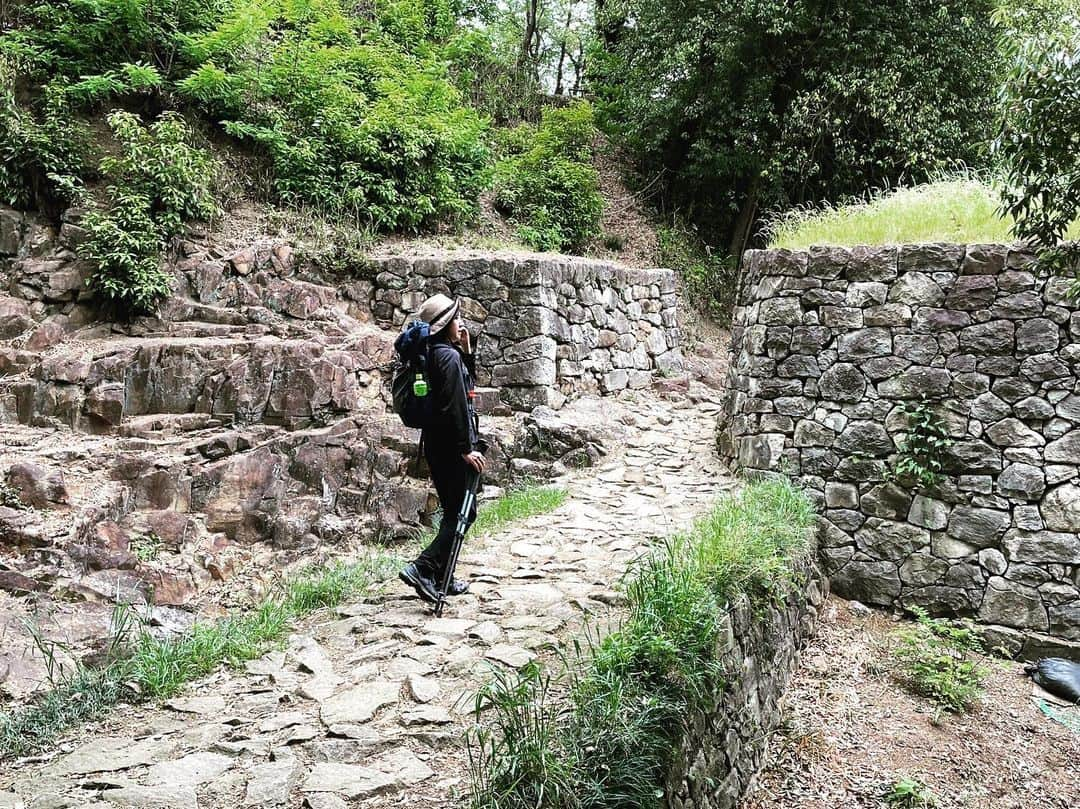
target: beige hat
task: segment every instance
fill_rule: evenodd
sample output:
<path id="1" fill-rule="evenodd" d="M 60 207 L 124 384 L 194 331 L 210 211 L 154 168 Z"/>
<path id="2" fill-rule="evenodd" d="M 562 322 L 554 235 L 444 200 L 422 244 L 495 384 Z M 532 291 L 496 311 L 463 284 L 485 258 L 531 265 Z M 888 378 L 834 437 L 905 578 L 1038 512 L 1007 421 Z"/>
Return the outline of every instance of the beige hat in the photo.
<path id="1" fill-rule="evenodd" d="M 431 334 L 435 334 L 445 328 L 456 315 L 459 308 L 459 303 L 443 294 L 437 294 L 428 298 L 420 307 L 417 313 L 419 319 L 429 324 Z"/>

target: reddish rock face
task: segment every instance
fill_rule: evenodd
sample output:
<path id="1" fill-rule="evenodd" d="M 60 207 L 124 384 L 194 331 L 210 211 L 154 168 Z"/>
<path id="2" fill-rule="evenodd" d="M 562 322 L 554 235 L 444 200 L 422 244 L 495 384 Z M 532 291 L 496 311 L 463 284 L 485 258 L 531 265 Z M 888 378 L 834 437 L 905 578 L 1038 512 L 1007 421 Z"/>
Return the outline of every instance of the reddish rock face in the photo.
<path id="1" fill-rule="evenodd" d="M 15 571 L 0 570 L 0 590 L 8 592 L 14 595 L 23 595 L 48 589 L 47 585 Z"/>
<path id="2" fill-rule="evenodd" d="M 30 463 L 16 463 L 7 470 L 6 477 L 7 482 L 16 492 L 19 498 L 25 505 L 37 508 L 46 508 L 68 502 L 68 494 L 61 470 L 49 470 Z"/>

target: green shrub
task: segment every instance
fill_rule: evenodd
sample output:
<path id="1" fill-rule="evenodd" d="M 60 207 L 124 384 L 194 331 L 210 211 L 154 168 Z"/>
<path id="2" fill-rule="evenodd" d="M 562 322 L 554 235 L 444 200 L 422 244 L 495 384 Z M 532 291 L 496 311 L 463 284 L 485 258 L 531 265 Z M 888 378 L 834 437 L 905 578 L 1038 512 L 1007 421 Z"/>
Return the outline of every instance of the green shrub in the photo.
<path id="1" fill-rule="evenodd" d="M 20 70 L 17 62 L 0 55 L 0 200 L 15 207 L 24 208 L 37 207 L 52 211 L 70 199 L 71 180 L 83 172 L 86 138 L 85 127 L 71 117 L 70 110 L 62 93 L 48 92 L 33 107 L 17 103 L 16 87 Z"/>
<path id="2" fill-rule="evenodd" d="M 88 213 L 83 222 L 89 236 L 79 252 L 96 264 L 90 283 L 103 298 L 123 312 L 148 312 L 169 290 L 168 277 L 161 267 L 161 253 L 168 239 L 180 232 L 186 220 L 211 217 L 215 211 L 211 190 L 214 165 L 207 152 L 190 145 L 191 131 L 181 117 L 167 112 L 147 128 L 135 114 L 119 111 L 110 114 L 108 122 L 118 142 L 119 154 L 102 159 L 100 169 L 109 182 L 103 203 Z"/>
<path id="3" fill-rule="evenodd" d="M 925 399 L 919 402 L 903 403 L 899 410 L 908 420 L 908 430 L 889 476 L 903 483 L 911 483 L 924 488 L 931 488 L 940 482 L 944 470 L 945 452 L 953 441 L 949 438 L 947 426 Z"/>
<path id="4" fill-rule="evenodd" d="M 901 681 L 916 694 L 931 698 L 941 710 L 959 714 L 971 709 L 981 695 L 986 671 L 978 662 L 983 649 L 980 638 L 972 626 L 931 618 L 922 608 L 914 607 L 910 610 L 916 617 L 916 625 L 899 633 L 899 643 L 894 653 L 898 662 Z"/>
<path id="5" fill-rule="evenodd" d="M 904 778 L 889 786 L 882 797 L 889 806 L 899 809 L 926 809 L 937 805 L 937 800 L 931 791 L 923 784 L 916 779 Z"/>
<path id="6" fill-rule="evenodd" d="M 592 164 L 592 144 L 596 135 L 592 107 L 584 101 L 567 107 L 545 110 L 539 126 L 523 124 L 502 136 L 503 148 L 509 154 L 496 165 L 494 183 L 497 208 L 510 217 L 517 226 L 517 237 L 534 248 L 544 250 L 578 249 L 598 233 L 602 208 L 598 175 Z"/>
<path id="7" fill-rule="evenodd" d="M 213 30 L 187 38 L 184 54 L 194 68 L 176 84 L 179 92 L 223 124 L 226 132 L 263 148 L 272 161 L 274 187 L 284 202 L 312 204 L 328 212 L 348 213 L 381 229 L 415 229 L 441 222 L 462 223 L 475 213 L 477 196 L 487 180 L 488 150 L 484 139 L 486 123 L 461 103 L 460 94 L 450 83 L 428 40 L 446 36 L 453 24 L 445 2 L 381 3 L 376 24 L 345 12 L 336 0 L 315 4 L 278 4 L 267 0 L 243 0 Z"/>
<path id="8" fill-rule="evenodd" d="M 631 570 L 626 589 L 628 612 L 619 629 L 570 658 L 564 675 L 552 678 L 537 667 L 528 668 L 519 680 L 502 675 L 478 696 L 477 707 L 488 711 L 488 726 L 476 729 L 469 737 L 474 807 L 513 809 L 545 807 L 657 807 L 663 805 L 663 779 L 671 764 L 674 744 L 693 711 L 708 708 L 722 691 L 724 674 L 717 658 L 721 621 L 732 600 L 745 593 L 755 606 L 786 594 L 793 579 L 793 564 L 807 554 L 814 510 L 806 497 L 784 480 L 751 484 L 738 498 L 724 501 L 685 534 L 673 538 Z"/>
<path id="9" fill-rule="evenodd" d="M 690 300 L 702 310 L 722 320 L 727 320 L 733 307 L 736 288 L 736 263 L 733 258 L 710 248 L 693 227 L 677 221 L 671 225 L 658 228 L 658 265 L 674 270 L 683 281 Z"/>

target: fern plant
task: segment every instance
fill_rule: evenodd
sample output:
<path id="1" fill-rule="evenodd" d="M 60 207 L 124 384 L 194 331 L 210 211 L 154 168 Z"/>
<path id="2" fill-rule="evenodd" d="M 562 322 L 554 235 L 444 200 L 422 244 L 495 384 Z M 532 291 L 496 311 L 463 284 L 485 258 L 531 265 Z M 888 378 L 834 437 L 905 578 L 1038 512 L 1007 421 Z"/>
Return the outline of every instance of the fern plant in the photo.
<path id="1" fill-rule="evenodd" d="M 982 694 L 982 686 L 987 672 L 977 659 L 984 651 L 980 637 L 970 624 L 959 624 L 929 617 L 928 613 L 920 607 L 911 607 L 917 624 L 899 634 L 900 642 L 894 653 L 900 665 L 900 677 L 905 686 L 917 694 L 931 698 L 940 710 L 955 713 L 968 711 Z"/>

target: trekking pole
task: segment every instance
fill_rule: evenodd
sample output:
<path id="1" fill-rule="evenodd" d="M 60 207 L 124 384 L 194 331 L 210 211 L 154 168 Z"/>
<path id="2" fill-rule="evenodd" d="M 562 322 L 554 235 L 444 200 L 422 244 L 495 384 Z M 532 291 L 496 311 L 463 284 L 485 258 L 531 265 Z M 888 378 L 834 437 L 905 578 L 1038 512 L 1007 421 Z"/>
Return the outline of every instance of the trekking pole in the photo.
<path id="1" fill-rule="evenodd" d="M 466 531 L 469 524 L 469 517 L 475 504 L 480 475 L 473 467 L 469 466 L 467 472 L 467 482 L 465 494 L 459 514 L 453 543 L 441 586 L 437 594 L 437 600 L 433 610 L 435 617 L 441 616 L 448 592 L 451 585 Z"/>

